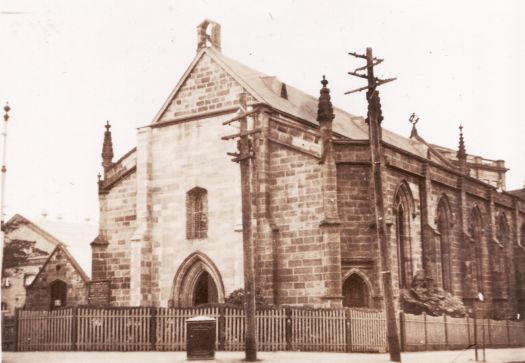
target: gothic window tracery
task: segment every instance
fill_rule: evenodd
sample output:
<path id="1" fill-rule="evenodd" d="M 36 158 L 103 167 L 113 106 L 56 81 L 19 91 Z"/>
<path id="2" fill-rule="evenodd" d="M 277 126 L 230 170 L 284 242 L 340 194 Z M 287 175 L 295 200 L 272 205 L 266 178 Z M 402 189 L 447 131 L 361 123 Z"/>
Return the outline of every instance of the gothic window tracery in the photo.
<path id="1" fill-rule="evenodd" d="M 186 233 L 188 239 L 198 239 L 207 238 L 208 226 L 208 211 L 207 190 L 196 186 L 187 193 L 186 203 L 187 217 Z"/>
<path id="2" fill-rule="evenodd" d="M 438 280 L 441 284 L 443 289 L 447 291 L 451 291 L 452 287 L 451 255 L 450 225 L 451 217 L 450 207 L 447 198 L 443 196 L 438 203 L 437 218 L 437 227 L 439 234 L 438 241 L 439 245 L 436 252 L 437 258 L 437 264 L 436 262 Z"/>
<path id="3" fill-rule="evenodd" d="M 395 194 L 394 203 L 395 233 L 397 246 L 398 260 L 399 282 L 400 288 L 405 288 L 409 286 L 411 282 L 413 274 L 412 261 L 411 230 L 411 217 L 412 197 L 407 185 L 402 183 Z"/>
<path id="4" fill-rule="evenodd" d="M 471 240 L 467 240 L 465 263 L 465 282 L 467 286 L 467 293 L 471 295 L 471 297 L 476 297 L 479 292 L 482 292 L 482 258 L 481 254 L 483 239 L 483 231 L 481 214 L 478 207 L 474 207 L 470 213 L 469 226 L 469 230 L 468 230 Z"/>
<path id="5" fill-rule="evenodd" d="M 494 242 L 491 244 L 492 248 L 492 258 L 491 262 L 492 270 L 493 292 L 495 297 L 506 297 L 508 284 L 507 281 L 506 272 L 505 249 L 509 241 L 509 227 L 505 215 L 501 214 L 498 219 L 496 237 L 498 243 Z"/>

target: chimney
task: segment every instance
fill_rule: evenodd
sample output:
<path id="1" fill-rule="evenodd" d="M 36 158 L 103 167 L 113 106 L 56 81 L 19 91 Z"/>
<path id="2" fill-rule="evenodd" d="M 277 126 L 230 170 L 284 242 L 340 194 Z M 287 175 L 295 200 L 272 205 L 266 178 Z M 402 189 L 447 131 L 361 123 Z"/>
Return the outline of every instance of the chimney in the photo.
<path id="1" fill-rule="evenodd" d="M 197 30 L 198 44 L 197 51 L 203 48 L 206 48 L 210 46 L 221 52 L 221 26 L 217 23 L 206 19 L 197 26 Z M 211 25 L 211 34 L 208 34 L 208 29 Z"/>

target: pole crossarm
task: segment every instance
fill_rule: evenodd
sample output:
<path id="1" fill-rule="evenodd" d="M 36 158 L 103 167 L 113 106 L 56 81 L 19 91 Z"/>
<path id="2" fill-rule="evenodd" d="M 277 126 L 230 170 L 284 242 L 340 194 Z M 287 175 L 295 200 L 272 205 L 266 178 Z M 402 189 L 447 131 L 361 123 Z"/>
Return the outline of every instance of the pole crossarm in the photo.
<path id="1" fill-rule="evenodd" d="M 354 72 L 356 72 L 367 69 L 371 67 L 372 67 L 376 66 L 380 64 L 385 60 L 381 59 L 375 59 L 371 66 L 367 65 L 360 67 L 356 68 Z"/>
<path id="2" fill-rule="evenodd" d="M 374 77 L 374 67 L 384 60 L 372 57 L 372 48 L 367 48 L 365 56 L 354 53 L 348 53 L 354 57 L 366 59 L 367 64 L 348 74 L 362 78 L 367 78 L 368 85 L 345 93 L 346 94 L 367 90 L 368 114 L 367 120 L 369 127 L 370 153 L 372 165 L 372 177 L 374 192 L 374 207 L 376 222 L 376 230 L 381 272 L 381 283 L 383 292 L 387 342 L 391 362 L 401 362 L 401 356 L 394 303 L 390 259 L 390 250 L 385 219 L 385 209 L 383 179 L 384 168 L 383 164 L 384 156 L 381 146 L 382 132 L 381 125 L 382 117 L 379 93 L 376 87 L 392 81 L 396 78 L 381 79 Z M 366 70 L 366 76 L 356 72 Z"/>
<path id="3" fill-rule="evenodd" d="M 254 236 L 252 232 L 252 223 L 253 219 L 252 206 L 252 177 L 254 165 L 252 159 L 255 159 L 254 143 L 250 135 L 254 135 L 262 132 L 261 128 L 248 129 L 247 117 L 259 112 L 258 107 L 252 110 L 248 110 L 246 99 L 246 93 L 242 92 L 239 96 L 239 111 L 238 115 L 227 121 L 223 122 L 223 125 L 228 125 L 239 120 L 239 133 L 223 136 L 222 140 L 238 139 L 237 144 L 238 152 L 228 152 L 227 155 L 232 156 L 232 161 L 239 163 L 240 167 L 241 185 L 241 190 L 243 250 L 244 286 L 245 293 L 244 300 L 244 304 L 246 312 L 245 325 L 245 357 L 244 361 L 249 362 L 257 362 L 256 324 L 255 309 L 256 309 L 255 298 L 254 245 Z"/>
<path id="4" fill-rule="evenodd" d="M 223 122 L 222 125 L 228 125 L 236 121 L 238 121 L 245 117 L 246 117 L 259 112 L 259 108 L 256 108 L 252 110 L 247 112 L 243 112 L 239 114 L 233 118 L 229 120 Z"/>
<path id="5" fill-rule="evenodd" d="M 366 90 L 373 89 L 381 85 L 397 80 L 397 78 L 391 78 L 382 80 L 382 79 L 375 78 L 375 83 L 349 91 L 345 92 L 344 94 L 346 95 Z M 368 76 L 364 76 L 360 74 L 356 74 L 353 72 L 348 72 L 348 74 L 364 78 L 368 78 Z"/>
<path id="6" fill-rule="evenodd" d="M 348 74 L 358 77 L 365 78 L 363 79 L 368 79 L 368 76 L 365 74 L 361 74 L 357 73 L 357 70 L 353 72 L 348 72 Z"/>
<path id="7" fill-rule="evenodd" d="M 221 137 L 222 140 L 228 140 L 240 137 L 242 137 L 258 133 L 262 132 L 263 131 L 259 128 L 258 128 L 251 130 L 234 134 Z"/>

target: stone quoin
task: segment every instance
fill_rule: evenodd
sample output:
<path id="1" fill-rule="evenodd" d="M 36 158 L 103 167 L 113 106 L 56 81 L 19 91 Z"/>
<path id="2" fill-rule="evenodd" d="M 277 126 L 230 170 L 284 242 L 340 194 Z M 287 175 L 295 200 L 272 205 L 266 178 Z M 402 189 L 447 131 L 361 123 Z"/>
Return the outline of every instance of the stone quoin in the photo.
<path id="1" fill-rule="evenodd" d="M 94 280 L 110 281 L 109 303 L 115 306 L 188 306 L 224 301 L 231 292 L 243 286 L 243 257 L 240 171 L 227 154 L 236 150 L 236 141 L 220 138 L 238 132 L 234 126 L 222 124 L 237 115 L 240 93 L 247 93 L 247 104 L 258 111 L 249 116 L 249 126 L 261 131 L 251 136 L 254 156 L 251 173 L 252 220 L 256 285 L 270 304 L 322 307 L 381 307 L 382 299 L 368 128 L 364 118 L 332 106 L 327 80 L 323 77 L 318 99 L 221 54 L 220 25 L 207 20 L 197 27 L 197 54 L 152 123 L 138 129 L 136 147 L 114 162 L 111 133 L 108 122 L 104 136 L 102 162 L 104 173 L 99 182 L 100 234 L 92 243 L 92 275 Z M 485 296 L 484 310 L 495 317 L 515 317 L 517 313 L 525 314 L 525 198 L 522 191 L 505 192 L 505 162 L 467 154 L 468 130 L 461 130 L 459 151 L 428 143 L 417 131 L 414 124 L 410 139 L 382 129 L 382 148 L 384 155 L 383 191 L 394 295 L 398 309 L 400 289 L 409 288 L 415 275 L 422 269 L 435 285 L 461 298 L 467 306 L 472 306 L 481 290 Z"/>

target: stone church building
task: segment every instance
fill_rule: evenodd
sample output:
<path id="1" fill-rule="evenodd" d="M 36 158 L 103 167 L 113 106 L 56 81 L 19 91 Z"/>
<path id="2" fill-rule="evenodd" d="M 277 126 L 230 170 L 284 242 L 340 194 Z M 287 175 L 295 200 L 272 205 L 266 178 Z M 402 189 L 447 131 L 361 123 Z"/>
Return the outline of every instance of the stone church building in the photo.
<path id="1" fill-rule="evenodd" d="M 232 60 L 221 53 L 220 25 L 206 20 L 197 27 L 198 39 L 197 54 L 152 123 L 138 129 L 137 146 L 114 161 L 110 124 L 106 125 L 102 156 L 104 173 L 99 182 L 100 234 L 92 243 L 92 276 L 94 281 L 107 281 L 110 287 L 110 304 L 116 306 L 189 306 L 222 301 L 234 290 L 243 287 L 243 255 L 240 168 L 227 154 L 237 151 L 236 141 L 221 138 L 239 132 L 235 123 L 223 125 L 238 114 L 240 93 L 247 94 L 248 105 L 255 111 L 249 116 L 249 127 L 260 131 L 251 135 L 253 155 L 251 166 L 252 223 L 256 283 L 269 303 L 321 307 L 358 306 L 380 308 L 382 302 L 378 244 L 367 124 L 364 118 L 331 106 L 327 82 L 323 78 L 320 98 L 313 97 L 279 80 Z M 436 285 L 463 299 L 467 305 L 472 305 L 480 291 L 485 294 L 487 312 L 500 317 L 514 317 L 518 311 L 525 315 L 525 198 L 505 191 L 505 163 L 467 154 L 462 133 L 457 151 L 430 144 L 418 134 L 415 126 L 409 139 L 382 128 L 383 187 L 394 295 L 398 299 L 400 289 L 409 287 L 416 272 L 424 269 Z"/>

